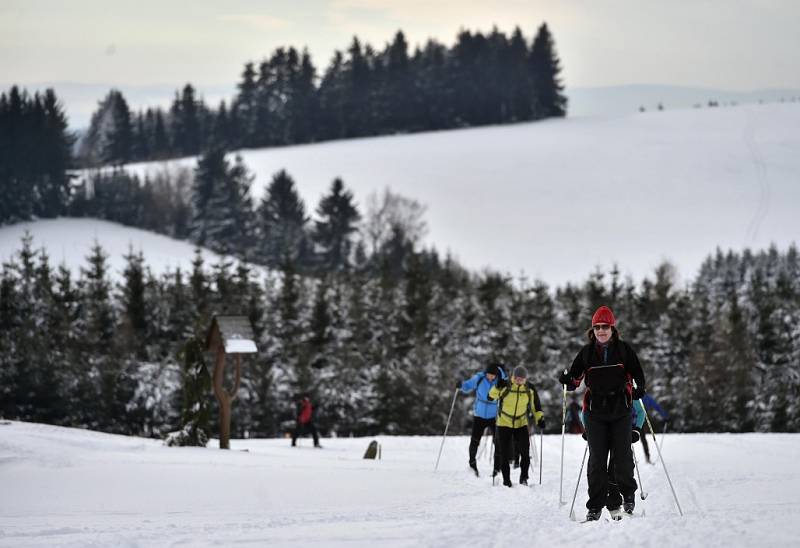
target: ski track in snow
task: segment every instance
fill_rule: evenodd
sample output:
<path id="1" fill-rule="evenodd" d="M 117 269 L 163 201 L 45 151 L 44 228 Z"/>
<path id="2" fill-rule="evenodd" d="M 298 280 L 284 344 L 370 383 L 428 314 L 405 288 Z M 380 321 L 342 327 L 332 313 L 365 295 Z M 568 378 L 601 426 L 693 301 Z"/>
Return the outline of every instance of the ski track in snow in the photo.
<path id="1" fill-rule="evenodd" d="M 307 439 L 293 450 L 286 439 L 232 440 L 232 451 L 192 448 L 166 448 L 158 441 L 13 421 L 0 429 L 0 547 L 157 546 L 399 546 L 507 546 L 513 534 L 517 545 L 558 547 L 577 546 L 702 546 L 706 548 L 740 546 L 788 546 L 796 543 L 793 525 L 800 516 L 794 498 L 800 479 L 795 465 L 800 434 L 668 434 L 663 452 L 685 515 L 679 516 L 661 465 L 647 465 L 637 445 L 647 500 L 637 499 L 637 511 L 646 510 L 645 518 L 580 524 L 567 517 L 584 444 L 578 436 L 568 436 L 564 472 L 565 505 L 559 505 L 560 435 L 545 436 L 543 485 L 538 485 L 538 468 L 531 470 L 531 487 L 518 486 L 519 470 L 512 470 L 513 489 L 491 484 L 489 458 L 479 458 L 480 479 L 469 473 L 466 461 L 468 437 L 448 437 L 437 473 L 433 469 L 441 437 L 377 437 L 383 446 L 383 461 L 368 461 L 361 458 L 370 438 L 323 439 L 324 450 L 313 449 Z M 586 483 L 583 477 L 575 506 L 577 520 L 585 517 Z"/>

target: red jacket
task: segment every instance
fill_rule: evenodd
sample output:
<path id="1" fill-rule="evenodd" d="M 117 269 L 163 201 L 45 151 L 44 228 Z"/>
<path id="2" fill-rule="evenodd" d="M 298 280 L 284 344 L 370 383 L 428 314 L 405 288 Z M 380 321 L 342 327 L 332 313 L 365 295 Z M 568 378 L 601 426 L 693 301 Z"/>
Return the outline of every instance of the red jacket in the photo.
<path id="1" fill-rule="evenodd" d="M 300 424 L 307 424 L 312 421 L 313 415 L 313 406 L 308 398 L 304 398 L 299 405 L 299 410 L 297 418 L 297 422 Z"/>

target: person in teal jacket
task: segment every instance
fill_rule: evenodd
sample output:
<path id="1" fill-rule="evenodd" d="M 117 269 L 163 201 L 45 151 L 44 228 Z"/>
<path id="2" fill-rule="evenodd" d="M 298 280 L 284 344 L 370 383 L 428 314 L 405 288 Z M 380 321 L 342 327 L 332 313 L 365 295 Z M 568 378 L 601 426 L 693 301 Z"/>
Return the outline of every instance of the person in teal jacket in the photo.
<path id="1" fill-rule="evenodd" d="M 507 375 L 503 369 L 502 364 L 492 362 L 485 370 L 477 373 L 465 381 L 457 381 L 456 388 L 467 394 L 474 391 L 476 396 L 473 406 L 473 421 L 469 451 L 469 465 L 477 477 L 479 474 L 476 459 L 477 452 L 481 438 L 488 427 L 494 439 L 496 425 L 497 403 L 489 400 L 488 395 L 492 387 L 496 386 L 498 379 L 507 379 Z M 494 452 L 493 475 L 497 475 L 500 468 L 500 453 L 499 448 L 495 443 Z"/>

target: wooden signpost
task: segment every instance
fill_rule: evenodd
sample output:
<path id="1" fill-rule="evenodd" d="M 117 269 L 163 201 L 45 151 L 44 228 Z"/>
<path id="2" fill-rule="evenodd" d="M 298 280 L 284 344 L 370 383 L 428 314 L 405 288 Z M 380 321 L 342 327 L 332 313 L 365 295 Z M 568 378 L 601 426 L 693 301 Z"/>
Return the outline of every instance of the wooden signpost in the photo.
<path id="1" fill-rule="evenodd" d="M 214 316 L 207 337 L 207 348 L 214 357 L 213 386 L 214 393 L 219 403 L 220 413 L 220 449 L 230 449 L 230 431 L 231 405 L 237 394 L 241 378 L 241 355 L 257 353 L 257 349 L 254 340 L 254 335 L 248 318 L 244 316 Z M 236 368 L 234 384 L 231 390 L 227 390 L 223 385 L 225 365 L 227 355 L 234 355 Z"/>

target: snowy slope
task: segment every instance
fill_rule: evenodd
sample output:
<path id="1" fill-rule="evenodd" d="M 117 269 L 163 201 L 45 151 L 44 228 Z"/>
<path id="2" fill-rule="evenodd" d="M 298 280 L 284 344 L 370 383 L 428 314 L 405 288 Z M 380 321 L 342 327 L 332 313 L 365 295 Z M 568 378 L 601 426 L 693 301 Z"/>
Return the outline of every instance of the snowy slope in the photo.
<path id="1" fill-rule="evenodd" d="M 254 195 L 260 197 L 272 174 L 285 167 L 294 178 L 311 211 L 336 176 L 341 176 L 363 206 L 369 193 L 387 187 L 428 205 L 429 239 L 441 251 L 451 250 L 468 267 L 476 269 L 487 266 L 516 275 L 521 271 L 553 284 L 584 280 L 597 264 L 608 268 L 616 260 L 624 272 L 643 277 L 665 258 L 674 261 L 685 278 L 693 277 L 700 262 L 717 248 L 763 248 L 774 242 L 783 249 L 800 236 L 800 218 L 795 214 L 800 201 L 800 103 L 654 112 L 621 117 L 569 119 L 495 127 L 354 140 L 242 152 L 245 162 L 255 172 Z M 163 163 L 134 165 L 138 173 L 163 169 Z M 194 159 L 184 159 L 167 165 L 193 166 Z"/>
<path id="2" fill-rule="evenodd" d="M 568 519 L 568 506 L 558 506 L 560 436 L 545 436 L 543 484 L 525 488 L 492 487 L 490 477 L 476 478 L 466 471 L 467 437 L 448 437 L 438 472 L 433 472 L 440 437 L 381 437 L 383 461 L 361 460 L 368 439 L 323 439 L 324 450 L 315 450 L 307 439 L 293 450 L 285 439 L 232 440 L 232 450 L 163 447 L 158 441 L 12 421 L 0 426 L 0 546 L 212 546 L 510 546 L 689 546 L 720 547 L 797 545 L 795 528 L 800 512 L 794 497 L 800 485 L 800 473 L 796 466 L 799 434 L 667 435 L 663 452 L 686 516 L 679 518 L 661 466 L 641 465 L 642 480 L 649 495 L 645 501 L 637 500 L 637 510 L 646 508 L 646 517 L 619 522 L 575 523 Z M 565 498 L 571 499 L 584 447 L 579 436 L 568 436 L 565 463 Z M 582 517 L 585 500 L 585 479 L 575 505 Z M 490 464 L 482 457 L 478 466 L 487 472 Z"/>
<path id="3" fill-rule="evenodd" d="M 88 266 L 87 259 L 95 242 L 99 243 L 108 256 L 109 274 L 114 279 L 121 278 L 125 267 L 125 257 L 131 249 L 136 253 L 142 251 L 146 264 L 153 274 L 157 276 L 180 267 L 184 273 L 191 272 L 196 247 L 190 243 L 172 239 L 155 233 L 101 220 L 91 219 L 63 218 L 20 223 L 0 228 L 0 261 L 4 262 L 16 255 L 21 247 L 21 240 L 27 230 L 33 237 L 33 246 L 36 251 L 42 248 L 47 250 L 51 267 L 55 268 L 63 262 L 77 277 L 82 269 Z M 219 261 L 221 256 L 202 248 L 202 255 L 207 268 Z"/>

